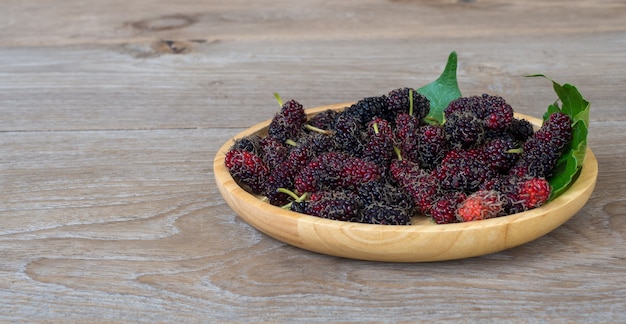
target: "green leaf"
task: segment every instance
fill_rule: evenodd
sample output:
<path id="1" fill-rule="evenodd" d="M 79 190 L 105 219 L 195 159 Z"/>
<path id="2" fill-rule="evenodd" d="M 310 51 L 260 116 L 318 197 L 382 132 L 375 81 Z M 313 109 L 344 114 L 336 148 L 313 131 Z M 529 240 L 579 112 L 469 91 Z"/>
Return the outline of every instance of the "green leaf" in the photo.
<path id="1" fill-rule="evenodd" d="M 589 115 L 589 109 L 587 109 L 579 113 L 574 116 L 573 121 L 574 124 L 579 123 L 581 123 L 588 127 Z M 586 104 L 589 105 L 589 103 Z"/>
<path id="2" fill-rule="evenodd" d="M 562 111 L 572 117 L 574 117 L 578 114 L 584 110 L 589 103 L 585 100 L 575 87 L 569 84 L 561 86 L 557 83 L 553 81 L 554 89 L 562 103 Z"/>
<path id="3" fill-rule="evenodd" d="M 528 77 L 544 77 L 552 82 L 554 90 L 558 97 L 558 99 L 554 104 L 550 105 L 543 117 L 544 121 L 548 119 L 551 114 L 557 112 L 561 112 L 567 114 L 572 120 L 572 139 L 557 163 L 554 174 L 548 181 L 552 187 L 552 192 L 550 200 L 552 200 L 567 190 L 577 177 L 584 162 L 587 146 L 588 127 L 589 123 L 590 104 L 582 95 L 575 86 L 568 84 L 561 85 L 555 81 L 541 74 L 535 74 Z M 562 102 L 559 108 L 558 101 Z"/>
<path id="4" fill-rule="evenodd" d="M 555 176 L 551 177 L 549 180 L 552 190 L 550 200 L 551 200 L 558 196 L 568 189 L 571 182 L 575 181 L 579 173 L 579 164 L 582 164 L 582 161 L 579 161 L 575 156 L 568 154 L 568 158 L 559 161 L 559 162 L 555 168 Z"/>
<path id="5" fill-rule="evenodd" d="M 547 111 L 544 113 L 543 118 L 544 121 L 548 119 L 550 115 L 556 112 L 560 112 L 560 108 L 557 101 L 555 103 L 549 106 Z"/>
<path id="6" fill-rule="evenodd" d="M 418 89 L 417 92 L 423 95 L 429 100 L 431 105 L 429 114 L 424 118 L 427 120 L 434 120 L 441 124 L 444 122 L 444 111 L 451 101 L 461 97 L 461 92 L 458 86 L 456 71 L 457 71 L 457 55 L 454 51 L 449 54 L 447 63 L 442 73 L 437 80 Z"/>

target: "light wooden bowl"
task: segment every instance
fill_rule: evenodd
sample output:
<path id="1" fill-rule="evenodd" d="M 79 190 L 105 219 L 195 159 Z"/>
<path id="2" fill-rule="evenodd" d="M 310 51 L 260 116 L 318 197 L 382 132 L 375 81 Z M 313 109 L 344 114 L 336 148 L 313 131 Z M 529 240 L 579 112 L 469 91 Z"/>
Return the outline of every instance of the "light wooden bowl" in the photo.
<path id="1" fill-rule="evenodd" d="M 585 205 L 595 186 L 598 169 L 597 161 L 591 150 L 587 149 L 586 157 L 580 175 L 570 188 L 556 199 L 541 207 L 525 212 L 502 217 L 472 222 L 440 225 L 434 223 L 425 217 L 414 217 L 411 225 L 374 225 L 330 220 L 289 211 L 272 205 L 245 191 L 233 180 L 224 164 L 224 156 L 233 143 L 234 139 L 255 133 L 265 137 L 270 120 L 266 120 L 238 134 L 221 147 L 214 158 L 214 172 L 219 190 L 227 203 L 239 216 L 256 229 L 278 240 L 300 248 L 329 255 L 356 259 L 393 262 L 427 262 L 467 258 L 497 252 L 523 244 L 543 236 L 567 221 Z M 342 109 L 350 104 L 336 104 L 306 110 L 309 116 L 328 109 Z M 517 117 L 526 119 L 536 125 L 541 125 L 541 120 L 516 113 Z"/>

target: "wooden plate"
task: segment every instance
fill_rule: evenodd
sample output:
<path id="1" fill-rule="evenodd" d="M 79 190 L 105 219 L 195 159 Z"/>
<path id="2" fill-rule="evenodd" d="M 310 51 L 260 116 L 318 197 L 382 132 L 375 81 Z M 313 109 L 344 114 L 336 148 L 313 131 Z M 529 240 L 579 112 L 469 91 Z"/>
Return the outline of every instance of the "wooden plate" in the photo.
<path id="1" fill-rule="evenodd" d="M 266 120 L 238 134 L 221 147 L 214 158 L 214 172 L 219 190 L 225 200 L 234 211 L 249 224 L 258 230 L 278 240 L 303 249 L 330 255 L 348 258 L 367 260 L 397 262 L 423 262 L 449 260 L 472 257 L 497 252 L 523 244 L 543 236 L 567 221 L 585 205 L 595 186 L 598 169 L 597 161 L 591 150 L 587 149 L 584 165 L 578 178 L 569 189 L 556 199 L 541 207 L 525 212 L 502 217 L 472 222 L 440 225 L 432 223 L 427 217 L 414 217 L 412 225 L 404 226 L 363 224 L 330 220 L 289 211 L 272 205 L 245 191 L 233 180 L 224 164 L 224 156 L 233 143 L 234 139 L 255 133 L 265 137 L 270 120 Z M 306 110 L 309 116 L 328 109 L 342 109 L 350 104 L 336 104 Z M 536 125 L 540 125 L 542 120 L 516 113 L 517 118 L 524 118 Z"/>

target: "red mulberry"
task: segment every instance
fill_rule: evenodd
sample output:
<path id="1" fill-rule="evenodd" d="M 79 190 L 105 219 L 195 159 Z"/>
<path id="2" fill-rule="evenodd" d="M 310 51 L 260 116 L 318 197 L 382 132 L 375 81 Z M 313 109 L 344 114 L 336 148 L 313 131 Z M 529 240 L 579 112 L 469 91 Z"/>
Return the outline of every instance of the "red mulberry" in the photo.
<path id="1" fill-rule="evenodd" d="M 503 195 L 496 191 L 481 190 L 473 193 L 466 198 L 459 206 L 457 210 L 457 219 L 462 222 L 464 222 L 494 218 L 503 215 L 503 208 L 505 201 L 505 199 Z"/>

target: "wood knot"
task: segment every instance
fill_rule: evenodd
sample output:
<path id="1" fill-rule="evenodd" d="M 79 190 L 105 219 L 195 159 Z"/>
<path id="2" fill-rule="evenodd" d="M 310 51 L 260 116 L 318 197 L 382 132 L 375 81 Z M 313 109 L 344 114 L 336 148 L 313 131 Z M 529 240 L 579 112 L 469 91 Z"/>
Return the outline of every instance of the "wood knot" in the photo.
<path id="1" fill-rule="evenodd" d="M 151 31 L 162 31 L 167 30 L 178 29 L 186 27 L 195 23 L 197 19 L 192 16 L 180 14 L 174 14 L 172 15 L 166 15 L 155 18 L 146 19 L 132 23 L 131 26 L 135 28 L 140 30 Z"/>
<path id="2" fill-rule="evenodd" d="M 163 54 L 185 54 L 190 52 L 192 48 L 192 43 L 186 41 L 166 40 L 159 40 L 161 41 L 154 42 L 151 47 L 156 53 Z"/>

